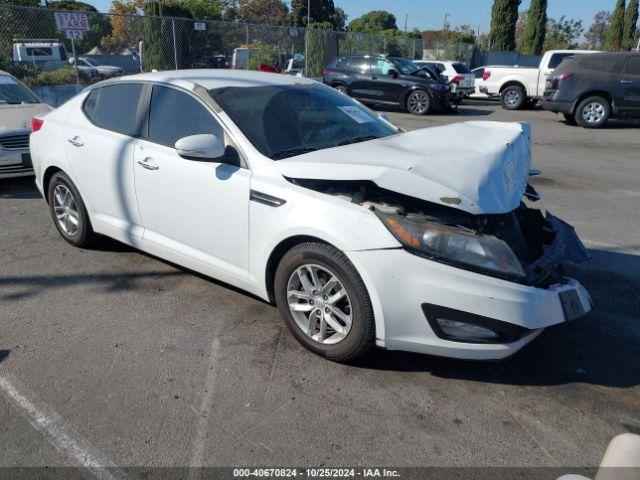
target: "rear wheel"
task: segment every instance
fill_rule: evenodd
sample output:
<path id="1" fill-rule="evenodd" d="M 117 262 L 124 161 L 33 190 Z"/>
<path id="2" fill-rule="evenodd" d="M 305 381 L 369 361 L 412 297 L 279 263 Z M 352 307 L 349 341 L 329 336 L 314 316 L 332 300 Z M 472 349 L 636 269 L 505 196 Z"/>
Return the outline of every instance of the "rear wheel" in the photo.
<path id="1" fill-rule="evenodd" d="M 278 265 L 275 276 L 274 291 L 276 302 L 288 328 L 300 343 L 313 352 L 332 360 L 342 362 L 352 361 L 361 356 L 375 344 L 375 331 L 373 311 L 370 299 L 363 281 L 355 268 L 344 253 L 328 245 L 320 243 L 304 243 L 294 247 L 285 254 Z"/>
<path id="2" fill-rule="evenodd" d="M 84 204 L 78 190 L 68 176 L 62 172 L 55 173 L 49 183 L 47 195 L 51 214 L 56 227 L 63 238 L 72 245 L 79 247 L 86 247 L 95 241 L 96 235 L 93 230 Z"/>
<path id="3" fill-rule="evenodd" d="M 579 125 L 585 128 L 600 128 L 606 124 L 611 114 L 611 107 L 607 99 L 595 96 L 584 99 L 579 105 L 576 110 L 576 120 Z"/>
<path id="4" fill-rule="evenodd" d="M 525 91 L 521 86 L 515 85 L 511 85 L 503 90 L 501 94 L 501 99 L 503 108 L 510 110 L 517 110 L 521 109 L 525 105 L 527 100 Z"/>
<path id="5" fill-rule="evenodd" d="M 406 103 L 406 107 L 409 112 L 414 115 L 425 115 L 430 111 L 431 107 L 431 103 L 430 98 L 427 92 L 423 90 L 415 90 L 408 95 Z"/>

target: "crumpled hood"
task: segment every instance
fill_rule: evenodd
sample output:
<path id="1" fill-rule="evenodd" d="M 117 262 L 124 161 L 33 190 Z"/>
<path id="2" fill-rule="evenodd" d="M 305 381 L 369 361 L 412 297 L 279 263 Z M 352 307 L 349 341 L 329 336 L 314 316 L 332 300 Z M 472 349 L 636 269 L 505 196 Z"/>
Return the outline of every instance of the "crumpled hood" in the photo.
<path id="1" fill-rule="evenodd" d="M 322 150 L 274 162 L 277 169 L 287 178 L 327 180 L 371 180 L 381 188 L 457 209 L 473 214 L 497 214 L 511 212 L 518 207 L 526 189 L 531 160 L 531 128 L 527 123 L 465 122 L 444 126 L 421 129 L 371 141 Z"/>

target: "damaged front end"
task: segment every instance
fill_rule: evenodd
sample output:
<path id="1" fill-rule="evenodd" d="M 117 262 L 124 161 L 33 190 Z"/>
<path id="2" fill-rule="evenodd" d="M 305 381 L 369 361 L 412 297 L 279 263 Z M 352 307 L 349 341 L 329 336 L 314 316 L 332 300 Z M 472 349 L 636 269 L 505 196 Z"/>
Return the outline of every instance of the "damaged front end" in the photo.
<path id="1" fill-rule="evenodd" d="M 551 285 L 563 283 L 562 265 L 563 261 L 579 262 L 588 258 L 588 254 L 572 227 L 550 214 L 529 206 L 527 201 L 535 201 L 540 198 L 530 186 L 526 191 L 525 198 L 514 211 L 504 214 L 473 214 L 449 207 L 386 190 L 369 181 L 341 181 L 289 179 L 295 184 L 338 197 L 373 211 L 405 249 L 417 255 L 459 268 L 526 285 L 547 288 Z"/>

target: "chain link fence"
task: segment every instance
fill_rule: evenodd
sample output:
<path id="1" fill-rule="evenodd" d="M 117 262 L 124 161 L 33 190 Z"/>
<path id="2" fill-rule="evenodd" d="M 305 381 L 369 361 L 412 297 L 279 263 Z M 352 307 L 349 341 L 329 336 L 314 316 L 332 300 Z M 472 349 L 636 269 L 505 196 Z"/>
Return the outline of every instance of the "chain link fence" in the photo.
<path id="1" fill-rule="evenodd" d="M 110 76 L 169 69 L 212 68 L 258 69 L 261 64 L 273 66 L 279 70 L 295 63 L 299 69 L 306 67 L 306 76 L 321 77 L 324 66 L 336 55 L 352 54 L 382 53 L 414 59 L 423 58 L 422 39 L 382 36 L 301 28 L 139 15 L 121 15 L 84 12 L 88 17 L 89 29 L 71 40 L 64 31 L 58 31 L 54 9 L 0 5 L 0 68 L 8 71 L 31 86 L 88 84 Z"/>

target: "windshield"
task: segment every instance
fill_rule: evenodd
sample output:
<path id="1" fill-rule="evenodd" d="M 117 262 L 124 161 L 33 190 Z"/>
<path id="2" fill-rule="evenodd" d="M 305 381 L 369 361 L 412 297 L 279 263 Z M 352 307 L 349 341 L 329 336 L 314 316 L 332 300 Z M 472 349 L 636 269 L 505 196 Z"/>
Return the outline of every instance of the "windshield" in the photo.
<path id="1" fill-rule="evenodd" d="M 409 60 L 402 58 L 393 58 L 392 60 L 401 73 L 405 75 L 409 75 L 417 71 L 419 68 L 418 66 Z"/>
<path id="2" fill-rule="evenodd" d="M 264 155 L 275 160 L 286 158 L 304 153 L 396 134 L 397 130 L 373 113 L 345 95 L 323 85 L 296 84 L 242 87 L 227 87 L 210 90 L 209 94 L 224 110 L 256 148 Z"/>
<path id="3" fill-rule="evenodd" d="M 11 104 L 34 103 L 39 103 L 38 99 L 24 86 L 8 75 L 0 75 L 0 104 Z"/>

